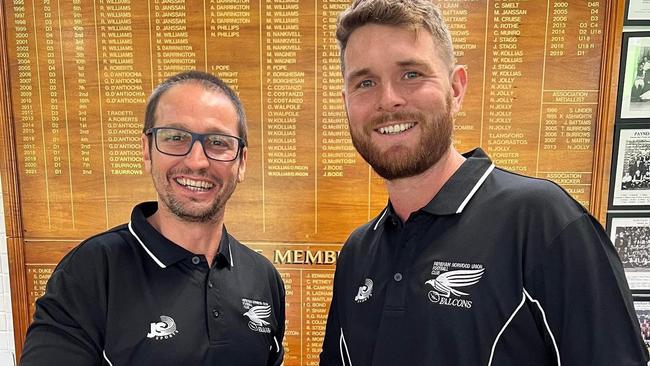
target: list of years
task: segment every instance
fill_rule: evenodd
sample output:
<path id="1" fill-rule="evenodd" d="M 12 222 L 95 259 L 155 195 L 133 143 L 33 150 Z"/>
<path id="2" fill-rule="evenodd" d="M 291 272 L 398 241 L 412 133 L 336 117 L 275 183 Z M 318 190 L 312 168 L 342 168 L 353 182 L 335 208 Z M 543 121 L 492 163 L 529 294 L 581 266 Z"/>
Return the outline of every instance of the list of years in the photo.
<path id="1" fill-rule="evenodd" d="M 47 0 L 14 0 L 8 8 L 10 70 L 19 163 L 24 205 L 44 214 L 27 217 L 24 223 L 34 237 L 83 236 L 124 222 L 133 203 L 154 195 L 141 159 L 141 138 L 144 108 L 149 92 L 169 75 L 188 69 L 206 70 L 220 76 L 238 92 L 244 102 L 249 122 L 249 164 L 247 184 L 242 184 L 234 200 L 247 208 L 245 213 L 232 213 L 233 228 L 246 228 L 246 239 L 343 241 L 345 232 L 371 217 L 386 203 L 381 183 L 355 151 L 350 139 L 341 92 L 344 86 L 339 65 L 340 56 L 334 36 L 337 16 L 349 3 L 344 0 L 267 0 L 260 2 L 225 0 L 153 0 L 145 3 L 126 0 L 74 0 L 64 3 Z M 552 0 L 547 3 L 516 0 L 442 0 L 439 5 L 451 31 L 458 63 L 466 65 L 470 82 L 462 111 L 456 116 L 454 140 L 461 152 L 481 145 L 498 166 L 516 172 L 555 180 L 588 208 L 590 193 L 604 8 L 600 1 L 578 2 Z M 347 212 L 339 234 L 329 221 L 333 212 Z M 291 195 L 286 194 L 287 184 L 292 186 Z"/>

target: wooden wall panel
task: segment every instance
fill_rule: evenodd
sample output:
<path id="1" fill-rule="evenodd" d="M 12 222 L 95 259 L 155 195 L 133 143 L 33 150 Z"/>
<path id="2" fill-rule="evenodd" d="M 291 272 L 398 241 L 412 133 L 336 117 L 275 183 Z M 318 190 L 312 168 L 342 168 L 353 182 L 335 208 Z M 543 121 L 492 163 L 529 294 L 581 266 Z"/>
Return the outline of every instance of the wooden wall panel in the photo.
<path id="1" fill-rule="evenodd" d="M 350 230 L 372 218 L 387 203 L 383 183 L 355 152 L 349 140 L 340 91 L 342 87 L 337 46 L 333 38 L 336 16 L 348 1 L 330 0 L 268 0 L 255 2 L 228 0 L 70 0 L 15 0 L 2 2 L 0 22 L 2 57 L 0 61 L 0 116 L 3 159 L 1 163 L 10 248 L 16 341 L 20 350 L 34 301 L 53 266 L 80 240 L 126 221 L 134 203 L 156 197 L 142 166 L 139 142 L 146 98 L 155 85 L 174 72 L 194 68 L 214 73 L 232 85 L 243 100 L 249 120 L 249 163 L 247 178 L 230 201 L 226 221 L 231 233 L 272 260 L 284 275 L 288 291 L 287 365 L 316 365 L 337 253 Z M 499 166 L 524 174 L 555 180 L 603 221 L 605 215 L 615 91 L 622 5 L 602 0 L 589 1 L 443 0 L 439 3 L 453 34 L 456 57 L 469 69 L 470 83 L 463 110 L 456 118 L 455 143 L 461 152 L 481 145 Z"/>

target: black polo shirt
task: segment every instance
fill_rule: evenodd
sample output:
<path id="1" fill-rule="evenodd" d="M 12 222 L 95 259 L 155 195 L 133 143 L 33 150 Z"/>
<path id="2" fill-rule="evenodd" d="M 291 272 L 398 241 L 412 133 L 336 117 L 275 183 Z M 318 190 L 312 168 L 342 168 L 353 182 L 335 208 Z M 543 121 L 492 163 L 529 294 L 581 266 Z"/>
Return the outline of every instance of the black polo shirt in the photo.
<path id="1" fill-rule="evenodd" d="M 88 239 L 65 256 L 48 281 L 45 295 L 37 301 L 34 321 L 28 331 L 20 365 L 280 365 L 283 358 L 282 344 L 285 322 L 285 296 L 283 283 L 277 271 L 267 259 L 241 244 L 224 230 L 218 253 L 211 268 L 203 255 L 195 255 L 165 238 L 145 220 L 157 210 L 157 203 L 138 204 L 132 211 L 131 222 Z"/>
<path id="2" fill-rule="evenodd" d="M 471 366 L 538 365 L 607 366 L 646 365 L 648 357 L 642 341 L 621 264 L 613 247 L 598 222 L 558 186 L 548 181 L 521 176 L 496 168 L 481 149 L 465 154 L 467 160 L 429 203 L 402 223 L 389 205 L 378 217 L 353 232 L 340 253 L 334 281 L 334 289 L 320 365 L 456 365 Z"/>

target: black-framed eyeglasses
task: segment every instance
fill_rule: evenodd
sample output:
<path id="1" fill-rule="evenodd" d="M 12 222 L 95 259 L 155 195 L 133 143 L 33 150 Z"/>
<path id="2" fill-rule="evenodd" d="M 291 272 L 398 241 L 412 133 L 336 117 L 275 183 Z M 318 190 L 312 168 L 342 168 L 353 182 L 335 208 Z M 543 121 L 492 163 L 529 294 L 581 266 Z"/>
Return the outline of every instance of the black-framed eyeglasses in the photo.
<path id="1" fill-rule="evenodd" d="M 208 134 L 200 134 L 187 131 L 179 128 L 163 127 L 154 127 L 145 131 L 145 136 L 153 135 L 155 143 L 156 149 L 163 154 L 174 156 L 184 156 L 188 154 L 197 140 L 201 143 L 204 152 L 207 157 L 213 160 L 226 162 L 233 161 L 238 157 L 241 150 L 245 147 L 245 143 L 241 138 L 225 134 L 214 133 Z"/>

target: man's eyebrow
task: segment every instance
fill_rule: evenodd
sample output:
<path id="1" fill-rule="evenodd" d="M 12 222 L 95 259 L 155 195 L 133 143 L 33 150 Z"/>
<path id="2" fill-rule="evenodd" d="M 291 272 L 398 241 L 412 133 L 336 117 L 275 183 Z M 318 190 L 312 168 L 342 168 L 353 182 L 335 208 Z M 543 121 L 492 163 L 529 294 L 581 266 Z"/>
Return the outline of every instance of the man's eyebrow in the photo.
<path id="1" fill-rule="evenodd" d="M 425 70 L 430 70 L 431 68 L 428 63 L 415 59 L 409 59 L 405 60 L 396 62 L 398 66 L 403 67 L 417 67 L 427 69 Z"/>
<path id="2" fill-rule="evenodd" d="M 431 71 L 430 65 L 426 62 L 416 59 L 408 59 L 396 62 L 396 65 L 403 68 L 406 67 L 417 67 L 423 69 L 427 71 Z M 360 68 L 362 69 L 355 70 L 351 72 L 347 75 L 346 80 L 353 80 L 357 78 L 363 77 L 371 74 L 370 68 Z"/>
<path id="3" fill-rule="evenodd" d="M 348 74 L 346 78 L 348 80 L 356 79 L 357 78 L 368 75 L 371 73 L 369 68 L 361 68 L 363 69 L 356 70 Z"/>
<path id="4" fill-rule="evenodd" d="M 180 122 L 170 122 L 170 123 L 164 126 L 157 126 L 155 127 L 170 128 L 174 128 L 183 130 L 188 132 L 192 132 L 197 133 L 191 129 L 187 124 Z M 231 135 L 231 132 L 221 127 L 215 127 L 213 128 L 203 132 L 202 134 L 222 134 Z"/>
<path id="5" fill-rule="evenodd" d="M 175 121 L 171 121 L 173 122 L 162 123 L 158 123 L 153 127 L 164 128 L 174 128 L 178 129 L 187 130 L 187 128 L 183 123 Z"/>

